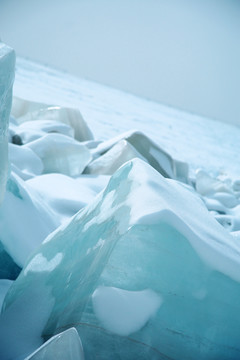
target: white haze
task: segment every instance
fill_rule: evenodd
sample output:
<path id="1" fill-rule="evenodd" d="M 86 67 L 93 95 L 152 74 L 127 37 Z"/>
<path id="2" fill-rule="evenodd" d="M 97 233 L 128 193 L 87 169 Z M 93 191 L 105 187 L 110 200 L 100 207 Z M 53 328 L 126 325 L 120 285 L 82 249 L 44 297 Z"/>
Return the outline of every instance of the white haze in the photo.
<path id="1" fill-rule="evenodd" d="M 231 123 L 240 124 L 240 103 L 238 98 L 240 91 L 240 2 L 235 0 L 205 0 L 201 1 L 191 0 L 68 0 L 0 0 L 0 38 L 15 48 L 18 55 L 51 65 L 77 75 L 127 91 L 166 104 L 209 117 Z"/>

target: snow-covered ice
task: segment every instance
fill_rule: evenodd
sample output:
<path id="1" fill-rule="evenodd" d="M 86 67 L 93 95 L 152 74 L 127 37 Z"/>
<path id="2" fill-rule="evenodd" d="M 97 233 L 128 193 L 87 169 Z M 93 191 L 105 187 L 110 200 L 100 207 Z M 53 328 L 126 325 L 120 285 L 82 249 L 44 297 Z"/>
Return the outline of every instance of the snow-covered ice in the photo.
<path id="1" fill-rule="evenodd" d="M 42 103 L 30 101 L 19 98 L 15 96 L 13 100 L 12 114 L 16 119 L 19 125 L 25 122 L 40 120 L 40 122 L 38 122 L 39 126 L 37 124 L 34 126 L 40 128 L 43 131 L 42 125 L 44 121 L 53 121 L 52 124 L 56 126 L 56 121 L 58 124 L 58 131 L 63 132 L 66 134 L 67 127 L 62 125 L 64 124 L 71 127 L 71 132 L 74 132 L 74 136 L 78 141 L 92 140 L 93 136 L 91 131 L 86 123 L 83 118 L 79 110 L 77 109 L 60 106 L 54 106 Z M 30 129 L 34 125 L 30 123 L 31 125 L 27 128 Z"/>
<path id="2" fill-rule="evenodd" d="M 60 173 L 71 176 L 79 176 L 90 162 L 92 158 L 90 152 L 87 147 L 83 145 L 79 142 L 65 135 L 59 134 L 48 134 L 40 138 L 25 145 L 26 147 L 31 149 L 42 161 L 43 165 L 43 173 Z"/>
<path id="3" fill-rule="evenodd" d="M 239 177 L 239 166 L 237 161 L 240 151 L 240 128 L 188 113 L 131 95 L 115 89 L 69 75 L 22 58 L 17 58 L 16 73 L 16 78 L 14 86 L 14 92 L 15 96 L 26 98 L 37 103 L 29 108 L 41 107 L 38 103 L 52 104 L 67 108 L 75 108 L 79 110 L 92 132 L 96 140 L 107 140 L 133 129 L 140 131 L 151 139 L 173 158 L 185 162 L 189 165 L 191 175 L 198 168 L 215 173 L 220 172 L 225 173 L 234 179 Z"/>
<path id="4" fill-rule="evenodd" d="M 0 319 L 0 359 L 50 359 L 64 357 L 73 346 L 76 351 L 71 358 L 84 359 L 76 329 L 80 335 L 86 360 L 96 356 L 104 360 L 109 358 L 134 359 L 238 359 L 240 355 L 239 339 L 240 323 L 239 311 L 240 273 L 240 179 L 238 162 L 240 129 L 188 114 L 56 71 L 18 58 L 12 111 L 8 133 L 6 116 L 4 138 L 5 146 L 9 140 L 9 172 L 4 200 L 0 208 L 0 299 L 3 304 Z M 2 156 L 1 168 L 6 176 L 6 157 Z"/>
<path id="5" fill-rule="evenodd" d="M 145 160 L 146 161 L 164 176 L 176 179 L 180 179 L 185 182 L 188 178 L 188 166 L 186 163 L 174 160 L 171 156 L 158 146 L 149 138 L 140 132 L 138 131 L 130 131 L 108 141 L 99 144 L 92 152 L 94 158 L 100 155 L 104 155 L 90 163 L 86 170 L 92 173 L 103 173 L 112 174 L 122 165 L 127 161 L 137 157 Z"/>
<path id="6" fill-rule="evenodd" d="M 162 353 L 173 359 L 185 358 L 194 359 L 216 358 L 223 354 L 225 359 L 231 359 L 239 355 L 240 349 L 237 329 L 240 325 L 240 318 L 234 316 L 234 324 L 231 319 L 239 307 L 237 294 L 240 290 L 240 246 L 236 239 L 211 216 L 200 197 L 185 185 L 170 179 L 166 179 L 143 160 L 135 159 L 124 165 L 114 173 L 105 189 L 87 206 L 47 237 L 43 243 L 30 258 L 19 276 L 7 294 L 3 307 L 3 315 L 18 302 L 19 296 L 25 294 L 30 302 L 35 291 L 41 291 L 41 302 L 48 303 L 50 287 L 53 305 L 43 332 L 38 336 L 49 337 L 74 323 L 81 336 L 84 350 L 89 357 L 97 351 L 99 360 L 111 357 L 113 347 L 120 358 L 133 359 L 142 350 L 141 359 L 158 358 Z M 104 298 L 107 291 L 111 305 L 103 309 Z M 39 306 L 37 300 L 33 305 L 37 311 Z M 138 305 L 132 310 L 134 298 Z M 200 350 L 198 339 L 202 339 Z M 186 336 L 190 340 L 186 346 Z M 25 300 L 26 310 L 29 302 Z M 215 332 L 209 331 L 214 326 Z"/>
<path id="7" fill-rule="evenodd" d="M 33 151 L 30 148 L 9 143 L 8 147 L 9 153 L 9 160 L 12 167 L 17 174 L 24 180 L 35 177 L 36 176 L 42 174 L 43 170 L 43 163 L 39 156 Z"/>
<path id="8" fill-rule="evenodd" d="M 0 208 L 0 222 L 1 242 L 10 255 L 19 266 L 23 266 L 27 258 L 34 249 L 41 244 L 45 237 L 57 227 L 60 225 L 60 221 L 56 217 L 48 204 L 41 199 L 41 197 L 35 195 L 33 191 L 27 185 L 19 176 L 12 172 L 7 183 L 7 188 L 3 202 Z"/>
<path id="9" fill-rule="evenodd" d="M 103 175 L 98 176 L 90 175 L 83 175 L 73 179 L 72 177 L 57 173 L 53 173 L 34 177 L 26 182 L 28 186 L 32 189 L 50 206 L 52 211 L 54 211 L 56 218 L 59 218 L 61 222 L 63 222 L 71 217 L 75 214 L 82 208 L 92 201 L 99 192 L 105 188 L 109 179 L 109 176 Z"/>
<path id="10" fill-rule="evenodd" d="M 64 135 L 71 136 L 73 137 L 74 133 L 74 129 L 69 126 L 65 124 L 52 120 L 41 120 L 37 121 L 30 121 L 21 123 L 17 129 L 15 126 L 15 130 L 18 133 L 13 135 L 16 136 L 16 135 L 20 137 L 23 144 L 29 143 L 30 142 L 34 140 L 36 140 L 49 133 L 59 133 Z"/>

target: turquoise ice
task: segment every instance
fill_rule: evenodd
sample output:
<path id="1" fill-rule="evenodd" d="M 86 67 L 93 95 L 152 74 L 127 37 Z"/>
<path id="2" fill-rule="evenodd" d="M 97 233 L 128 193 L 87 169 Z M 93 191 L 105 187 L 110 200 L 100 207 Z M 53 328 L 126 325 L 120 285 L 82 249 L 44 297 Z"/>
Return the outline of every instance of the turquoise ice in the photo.
<path id="1" fill-rule="evenodd" d="M 112 176 L 105 190 L 89 205 L 49 236 L 31 257 L 6 296 L 0 320 L 0 351 L 4 360 L 10 357 L 9 352 L 14 350 L 9 346 L 13 335 L 16 343 L 27 334 L 27 343 L 21 340 L 25 354 L 41 341 L 74 326 L 80 334 L 86 359 L 109 359 L 172 359 L 176 360 L 239 359 L 240 355 L 240 246 L 232 236 L 211 217 L 201 199 L 186 186 L 176 181 L 164 178 L 150 166 L 141 160 L 136 159 L 127 163 Z M 24 353 L 19 350 L 19 358 Z M 17 330 L 20 326 L 20 336 Z"/>
<path id="2" fill-rule="evenodd" d="M 1 241 L 0 243 L 0 279 L 4 279 L 15 280 L 19 274 L 21 270 L 21 269 L 16 263 L 11 256 L 6 250 L 3 245 Z"/>
<path id="3" fill-rule="evenodd" d="M 15 53 L 11 48 L 0 42 L 0 155 L 1 153 L 0 160 L 0 203 L 2 202 L 4 194 L 7 179 L 8 159 L 8 126 L 12 100 L 12 88 L 14 79 L 15 69 Z"/>
<path id="4" fill-rule="evenodd" d="M 0 42 L 0 206 L 4 196 L 7 179 L 8 171 L 8 126 L 12 100 L 12 88 L 14 79 L 15 67 L 15 53 L 11 48 Z M 20 268 L 17 266 L 0 241 L 0 279 L 15 279 L 20 272 Z"/>
<path id="5" fill-rule="evenodd" d="M 75 328 L 71 328 L 55 336 L 50 339 L 39 348 L 35 352 L 24 360 L 51 360 L 55 359 L 62 360 L 84 360 L 84 356 L 81 341 Z"/>

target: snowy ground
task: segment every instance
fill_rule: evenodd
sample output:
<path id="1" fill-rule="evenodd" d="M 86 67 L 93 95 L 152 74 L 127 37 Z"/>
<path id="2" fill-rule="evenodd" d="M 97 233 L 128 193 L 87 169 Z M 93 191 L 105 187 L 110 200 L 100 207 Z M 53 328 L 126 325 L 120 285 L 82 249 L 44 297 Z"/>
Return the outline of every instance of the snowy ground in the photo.
<path id="1" fill-rule="evenodd" d="M 191 169 L 201 168 L 211 172 L 222 172 L 234 178 L 239 176 L 239 166 L 238 162 L 240 151 L 240 128 L 187 113 L 130 95 L 126 93 L 92 82 L 86 81 L 50 68 L 29 61 L 18 57 L 14 90 L 15 95 L 37 101 L 78 108 L 92 131 L 96 139 L 105 140 L 125 131 L 132 129 L 141 130 L 175 158 L 189 163 Z"/>

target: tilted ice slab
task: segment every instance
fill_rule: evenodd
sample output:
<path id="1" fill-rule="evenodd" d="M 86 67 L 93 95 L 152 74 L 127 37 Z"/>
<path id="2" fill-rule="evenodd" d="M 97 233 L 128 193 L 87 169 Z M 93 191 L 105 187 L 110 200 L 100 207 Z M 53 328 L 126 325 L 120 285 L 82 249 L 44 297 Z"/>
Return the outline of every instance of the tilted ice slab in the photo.
<path id="1" fill-rule="evenodd" d="M 56 335 L 50 339 L 32 354 L 24 360 L 55 360 L 53 359 L 62 360 L 84 360 L 84 355 L 82 346 L 81 341 L 77 332 L 75 328 L 71 328 L 61 333 Z"/>
<path id="2" fill-rule="evenodd" d="M 112 174 L 117 170 L 119 166 L 124 164 L 125 162 L 134 158 L 135 157 L 141 158 L 148 162 L 152 166 L 164 176 L 175 179 L 180 179 L 186 182 L 188 177 L 188 165 L 185 163 L 174 159 L 149 138 L 139 131 L 131 130 L 116 137 L 100 144 L 92 151 L 93 157 L 96 158 L 86 169 L 86 173 L 107 174 Z"/>
<path id="3" fill-rule="evenodd" d="M 105 190 L 88 206 L 82 210 L 67 223 L 50 235 L 33 255 L 6 296 L 0 321 L 0 352 L 4 355 L 3 360 L 9 357 L 11 339 L 14 334 L 16 343 L 27 333 L 27 342 L 20 341 L 25 350 L 38 337 L 49 338 L 59 331 L 75 326 L 80 333 L 86 358 L 110 359 L 116 357 L 120 359 L 209 359 L 238 359 L 240 355 L 240 305 L 239 301 L 240 285 L 240 247 L 238 242 L 210 216 L 202 201 L 185 186 L 173 180 L 166 179 L 143 161 L 136 159 L 127 163 L 114 174 Z M 32 316 L 35 320 L 38 328 L 33 331 Z M 14 312 L 14 322 L 8 322 L 12 317 Z M 21 335 L 16 331 L 20 325 Z"/>
<path id="4" fill-rule="evenodd" d="M 4 194 L 7 177 L 8 153 L 8 124 L 12 101 L 12 88 L 14 79 L 15 69 L 15 55 L 14 50 L 4 44 L 0 40 L 0 203 L 2 202 Z"/>
<path id="5" fill-rule="evenodd" d="M 83 141 L 92 140 L 93 136 L 91 131 L 86 123 L 83 118 L 79 110 L 70 108 L 51 105 L 25 100 L 18 97 L 13 97 L 12 115 L 17 119 L 18 125 L 28 121 L 49 120 L 65 124 L 71 127 L 74 131 L 74 135 L 75 139 L 79 141 Z"/>
<path id="6" fill-rule="evenodd" d="M 84 172 L 88 174 L 100 174 L 111 175 L 121 166 L 126 162 L 135 158 L 140 158 L 147 161 L 132 145 L 125 140 L 121 140 L 114 145 L 107 151 L 92 161 L 87 167 Z"/>

